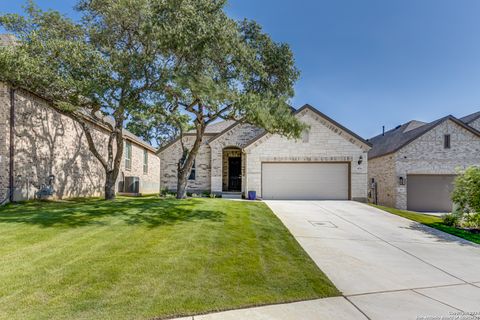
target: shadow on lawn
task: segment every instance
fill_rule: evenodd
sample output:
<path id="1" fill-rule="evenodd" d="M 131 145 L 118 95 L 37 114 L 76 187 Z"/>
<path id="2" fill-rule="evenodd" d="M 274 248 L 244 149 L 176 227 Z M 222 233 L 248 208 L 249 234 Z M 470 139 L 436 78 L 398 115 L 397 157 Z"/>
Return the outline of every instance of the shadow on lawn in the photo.
<path id="1" fill-rule="evenodd" d="M 16 204 L 10 204 L 0 209 L 0 223 L 21 223 L 37 225 L 44 227 L 78 227 L 90 225 L 110 225 L 122 221 L 129 225 L 144 225 L 151 228 L 166 225 L 171 225 L 177 223 L 201 220 L 222 221 L 225 215 L 222 211 L 205 209 L 201 202 L 192 200 L 167 200 L 155 198 L 142 198 L 140 199 L 118 199 L 114 201 L 96 200 L 77 200 L 57 202 L 32 202 Z"/>

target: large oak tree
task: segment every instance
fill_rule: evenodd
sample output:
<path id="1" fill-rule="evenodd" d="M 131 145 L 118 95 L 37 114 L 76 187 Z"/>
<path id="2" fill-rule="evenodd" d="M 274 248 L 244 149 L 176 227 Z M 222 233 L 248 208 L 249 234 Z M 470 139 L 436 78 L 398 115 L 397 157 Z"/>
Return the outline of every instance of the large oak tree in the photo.
<path id="1" fill-rule="evenodd" d="M 168 124 L 177 128 L 183 150 L 183 155 L 178 164 L 177 199 L 186 197 L 187 179 L 203 139 L 206 127 L 219 118 L 237 120 L 256 125 L 272 133 L 278 133 L 288 137 L 298 137 L 305 126 L 292 115 L 288 102 L 294 91 L 293 86 L 299 74 L 294 64 L 293 54 L 287 44 L 274 42 L 261 28 L 257 23 L 248 20 L 236 21 L 228 17 L 224 12 L 225 0 L 166 0 L 157 3 L 153 10 L 155 27 L 163 30 L 163 39 L 168 45 L 171 64 L 171 77 L 163 90 L 164 100 L 159 108 L 150 112 L 161 114 L 161 119 L 165 120 L 174 119 Z M 195 139 L 192 146 L 183 143 L 183 132 L 185 116 L 187 116 L 187 124 L 194 125 Z M 146 120 L 146 126 L 137 126 L 133 129 L 140 133 L 156 127 Z M 160 124 L 165 127 L 165 121 Z"/>
<path id="2" fill-rule="evenodd" d="M 124 145 L 123 128 L 130 112 L 136 109 L 156 105 L 161 96 L 157 89 L 163 87 L 171 63 L 163 56 L 162 30 L 154 26 L 153 8 L 158 1 L 136 0 L 83 0 L 78 2 L 76 8 L 81 14 L 81 21 L 75 22 L 54 11 L 41 11 L 31 1 L 26 7 L 26 15 L 6 14 L 0 16 L 0 25 L 17 36 L 18 42 L 16 46 L 0 48 L 0 79 L 17 86 L 26 88 L 48 99 L 56 110 L 70 117 L 79 123 L 83 129 L 90 149 L 105 170 L 105 199 L 115 198 L 115 184 L 121 167 Z M 95 137 L 92 121 L 104 127 L 108 133 L 107 145 L 100 145 Z"/>

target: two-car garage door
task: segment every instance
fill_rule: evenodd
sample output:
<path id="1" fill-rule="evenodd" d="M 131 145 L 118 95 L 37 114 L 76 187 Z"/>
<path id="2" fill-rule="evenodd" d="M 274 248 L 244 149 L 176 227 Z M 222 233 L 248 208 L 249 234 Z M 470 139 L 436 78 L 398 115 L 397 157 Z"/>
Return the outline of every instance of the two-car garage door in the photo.
<path id="1" fill-rule="evenodd" d="M 291 162 L 289 163 L 262 163 L 262 199 L 308 200 L 349 200 L 349 163 L 318 163 L 314 162 L 300 163 Z"/>

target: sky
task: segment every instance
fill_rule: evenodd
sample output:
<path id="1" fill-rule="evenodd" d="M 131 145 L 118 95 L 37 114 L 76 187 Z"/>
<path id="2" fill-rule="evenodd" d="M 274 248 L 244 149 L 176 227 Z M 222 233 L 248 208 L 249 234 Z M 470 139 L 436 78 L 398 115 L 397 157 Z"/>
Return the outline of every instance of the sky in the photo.
<path id="1" fill-rule="evenodd" d="M 369 138 L 380 133 L 384 124 L 387 130 L 410 120 L 432 121 L 449 114 L 461 117 L 480 110 L 480 1 L 476 0 L 258 0 L 230 0 L 225 11 L 234 19 L 255 19 L 275 41 L 288 43 L 293 50 L 297 68 L 302 72 L 296 85 L 292 105 L 297 108 L 308 103 L 363 137 Z M 77 14 L 72 10 L 75 0 L 38 0 L 37 4 L 44 9 L 50 8 L 58 10 L 74 18 Z M 24 1 L 10 0 L 1 2 L 0 13 L 21 12 Z"/>

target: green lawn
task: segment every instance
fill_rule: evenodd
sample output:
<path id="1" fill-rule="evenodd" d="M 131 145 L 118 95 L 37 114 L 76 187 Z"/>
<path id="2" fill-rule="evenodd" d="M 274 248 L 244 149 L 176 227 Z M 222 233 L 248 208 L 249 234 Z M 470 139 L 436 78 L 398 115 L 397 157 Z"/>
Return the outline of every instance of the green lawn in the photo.
<path id="1" fill-rule="evenodd" d="M 33 202 L 7 206 L 0 209 L 0 319 L 150 319 L 191 314 L 257 305 L 333 296 L 340 294 L 325 275 L 320 271 L 287 230 L 265 204 L 257 202 L 242 202 L 217 199 L 164 200 L 153 197 L 140 198 L 120 198 L 113 202 L 92 199 L 47 203 Z"/>
<path id="2" fill-rule="evenodd" d="M 410 211 L 403 210 L 370 204 L 375 207 L 396 215 L 415 221 L 442 231 L 476 243 L 480 244 L 480 234 L 476 234 L 468 231 L 445 225 L 441 217 L 434 216 Z"/>

